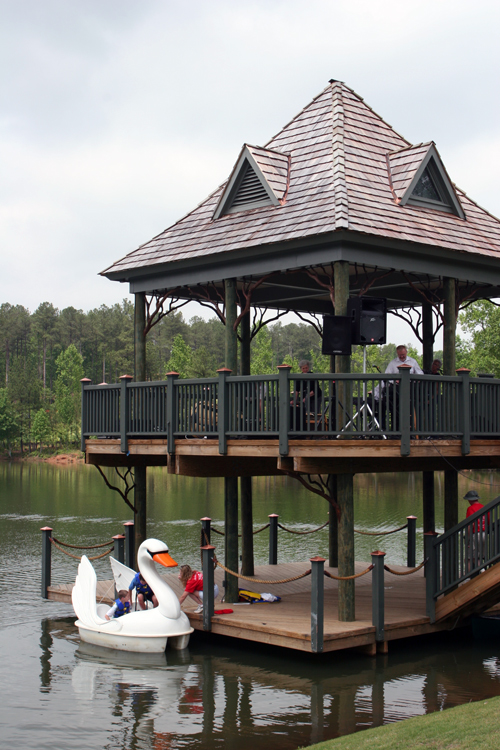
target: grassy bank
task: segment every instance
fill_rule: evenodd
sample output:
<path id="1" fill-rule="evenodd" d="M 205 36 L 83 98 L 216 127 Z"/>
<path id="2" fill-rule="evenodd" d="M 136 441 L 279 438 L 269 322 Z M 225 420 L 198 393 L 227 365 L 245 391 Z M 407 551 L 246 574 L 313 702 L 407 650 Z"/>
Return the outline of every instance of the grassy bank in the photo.
<path id="1" fill-rule="evenodd" d="M 367 730 L 336 739 L 327 741 L 310 746 L 307 750 L 400 750 L 409 746 L 414 750 L 420 748 L 428 750 L 497 750 L 500 746 L 499 720 L 500 706 L 500 696 L 488 700 L 468 704 L 372 729 Z"/>

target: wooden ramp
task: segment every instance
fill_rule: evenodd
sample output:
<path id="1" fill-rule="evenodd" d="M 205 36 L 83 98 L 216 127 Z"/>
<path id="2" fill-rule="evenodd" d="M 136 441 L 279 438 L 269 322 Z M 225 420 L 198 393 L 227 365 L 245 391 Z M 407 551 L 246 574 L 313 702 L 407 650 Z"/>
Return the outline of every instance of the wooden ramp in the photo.
<path id="1" fill-rule="evenodd" d="M 377 645 L 372 620 L 371 573 L 356 580 L 356 621 L 348 623 L 338 621 L 338 582 L 325 577 L 324 622 L 324 652 L 357 648 L 373 655 L 377 650 L 386 650 L 388 641 L 436 632 L 449 627 L 446 618 L 432 625 L 426 615 L 425 580 L 421 570 L 409 576 L 401 577 L 385 573 L 385 643 Z M 239 586 L 261 593 L 268 592 L 282 597 L 279 603 L 235 604 L 222 604 L 218 599 L 215 608 L 232 608 L 232 614 L 214 615 L 212 622 L 212 632 L 223 636 L 282 647 L 311 652 L 311 578 L 307 577 L 290 583 L 265 584 L 240 580 Z M 293 577 L 311 568 L 309 561 L 289 564 L 257 566 L 255 578 L 274 581 Z M 72 584 L 50 586 L 49 599 L 71 603 Z M 113 581 L 100 581 L 98 585 L 97 600 L 111 603 L 113 599 Z M 194 630 L 203 630 L 202 615 L 194 613 L 195 606 L 185 603 L 185 609 Z M 177 595 L 183 592 L 175 572 L 164 576 Z M 222 571 L 217 567 L 214 578 L 222 591 Z M 364 570 L 368 563 L 358 562 L 355 567 L 357 572 Z M 395 570 L 404 571 L 404 567 L 393 566 Z M 337 574 L 337 569 L 327 568 L 332 573 Z"/>
<path id="2" fill-rule="evenodd" d="M 471 579 L 466 581 L 455 590 L 438 599 L 436 603 L 436 622 L 453 617 L 466 617 L 472 614 L 479 614 L 490 608 L 500 600 L 500 561 Z"/>

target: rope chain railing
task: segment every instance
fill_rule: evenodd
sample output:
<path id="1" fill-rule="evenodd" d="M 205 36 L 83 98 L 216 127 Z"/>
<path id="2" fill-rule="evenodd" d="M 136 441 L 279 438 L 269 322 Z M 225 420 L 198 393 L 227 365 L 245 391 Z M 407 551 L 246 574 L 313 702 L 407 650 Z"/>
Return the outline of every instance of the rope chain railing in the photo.
<path id="1" fill-rule="evenodd" d="M 383 536 L 392 534 L 398 532 L 407 528 L 409 523 L 402 526 L 392 530 L 386 531 L 378 531 L 374 532 L 362 531 L 354 528 L 354 532 L 362 535 L 375 536 Z"/>
<path id="2" fill-rule="evenodd" d="M 322 530 L 329 525 L 329 520 L 315 529 L 304 531 L 300 531 L 288 528 L 278 522 L 277 526 L 285 532 L 298 535 L 306 535 L 318 532 L 318 531 Z M 384 536 L 399 532 L 407 528 L 409 524 L 405 524 L 393 530 L 371 532 L 354 529 L 354 532 L 361 535 L 376 536 Z M 269 528 L 270 524 L 268 522 L 266 525 L 252 532 L 254 535 Z M 211 530 L 215 533 L 225 537 L 225 531 L 222 531 L 211 526 Z M 240 533 L 237 537 L 241 537 Z"/>
<path id="3" fill-rule="evenodd" d="M 274 580 L 258 579 L 254 577 L 249 577 L 233 571 L 223 565 L 217 561 L 215 564 L 227 573 L 237 578 L 251 582 L 271 585 L 276 584 L 282 584 L 292 582 L 306 577 L 311 574 L 311 569 L 309 569 L 305 572 L 296 576 L 285 579 Z"/>
<path id="4" fill-rule="evenodd" d="M 59 545 L 54 538 L 49 538 L 52 545 L 64 554 L 74 559 L 81 560 L 81 556 L 75 555 L 69 552 L 68 552 Z M 97 556 L 93 556 L 88 558 L 90 561 L 94 561 L 100 559 L 109 555 L 114 551 L 114 545 L 111 548 Z M 90 549 L 94 547 L 80 547 L 80 549 Z M 95 547 L 101 547 L 105 545 L 95 545 Z M 70 547 L 75 547 L 72 545 L 64 545 Z"/>
<path id="5" fill-rule="evenodd" d="M 64 547 L 75 549 L 94 549 L 103 548 L 108 546 L 114 542 L 110 541 L 101 544 L 91 545 L 72 545 L 61 541 L 54 537 L 50 538 L 58 544 Z"/>
<path id="6" fill-rule="evenodd" d="M 342 581 L 351 580 L 362 577 L 374 569 L 374 564 L 370 564 L 365 570 L 359 573 L 348 576 L 337 576 L 332 574 L 325 570 L 324 573 L 325 577 L 327 577 L 336 580 Z"/>
<path id="7" fill-rule="evenodd" d="M 421 564 L 407 571 L 402 572 L 392 569 L 388 566 L 384 564 L 384 570 L 394 575 L 399 576 L 403 576 L 410 575 L 420 570 L 426 563 L 429 559 L 424 559 Z"/>

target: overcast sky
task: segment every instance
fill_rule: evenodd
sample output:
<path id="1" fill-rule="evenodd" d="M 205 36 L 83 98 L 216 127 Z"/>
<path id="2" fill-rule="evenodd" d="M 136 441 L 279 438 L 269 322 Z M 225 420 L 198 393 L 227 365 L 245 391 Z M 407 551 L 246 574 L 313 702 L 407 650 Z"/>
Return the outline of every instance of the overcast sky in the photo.
<path id="1" fill-rule="evenodd" d="M 98 277 L 100 271 L 171 224 L 201 201 L 228 176 L 243 142 L 262 144 L 277 132 L 333 78 L 342 80 L 413 144 L 434 139 L 452 180 L 490 212 L 500 216 L 500 159 L 499 40 L 500 3 L 487 0 L 394 1 L 390 0 L 161 0 L 0 0 L 0 165 L 1 302 L 24 305 L 32 311 L 46 299 L 61 309 L 70 305 L 87 310 L 102 304 L 111 305 L 129 294 L 127 286 Z M 413 340 L 407 327 L 389 330 L 407 342 Z"/>

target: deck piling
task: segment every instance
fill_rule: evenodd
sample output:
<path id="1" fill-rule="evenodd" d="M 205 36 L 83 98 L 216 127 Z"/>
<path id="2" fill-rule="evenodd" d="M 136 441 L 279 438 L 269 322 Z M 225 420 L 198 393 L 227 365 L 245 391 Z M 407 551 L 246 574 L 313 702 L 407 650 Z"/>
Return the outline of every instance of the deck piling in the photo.
<path id="1" fill-rule="evenodd" d="M 324 567 L 325 559 L 319 556 L 310 559 L 311 565 L 311 651 L 314 653 L 322 653 L 324 642 Z"/>
<path id="2" fill-rule="evenodd" d="M 53 529 L 50 527 L 41 527 L 42 535 L 42 561 L 41 584 L 41 594 L 42 598 L 48 599 L 48 588 L 51 584 L 51 538 Z"/>

